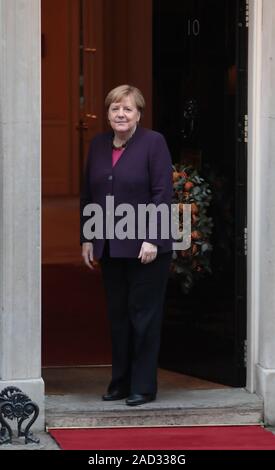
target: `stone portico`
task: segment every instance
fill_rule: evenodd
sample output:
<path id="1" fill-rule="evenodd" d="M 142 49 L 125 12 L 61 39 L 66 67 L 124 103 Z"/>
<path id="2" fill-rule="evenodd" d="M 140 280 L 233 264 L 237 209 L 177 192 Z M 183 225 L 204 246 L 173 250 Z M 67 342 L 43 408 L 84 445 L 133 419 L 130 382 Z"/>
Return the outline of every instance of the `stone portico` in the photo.
<path id="1" fill-rule="evenodd" d="M 35 426 L 40 429 L 44 427 L 44 385 L 41 375 L 41 312 L 40 289 L 41 284 L 40 265 L 40 185 L 41 175 L 40 171 L 41 147 L 41 94 L 40 61 L 41 53 L 40 30 L 40 2 L 36 0 L 6 0 L 0 2 L 0 64 L 0 190 L 1 194 L 0 227 L 0 390 L 11 385 L 18 387 L 40 406 L 40 414 Z"/>

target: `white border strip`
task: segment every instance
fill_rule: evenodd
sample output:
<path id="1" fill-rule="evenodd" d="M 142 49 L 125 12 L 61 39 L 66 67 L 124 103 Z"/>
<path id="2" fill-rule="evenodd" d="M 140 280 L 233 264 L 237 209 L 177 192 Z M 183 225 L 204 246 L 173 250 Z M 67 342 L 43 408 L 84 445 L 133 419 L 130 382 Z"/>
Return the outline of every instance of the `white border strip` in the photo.
<path id="1" fill-rule="evenodd" d="M 260 117 L 261 95 L 261 77 L 262 55 L 262 10 L 263 4 L 262 0 L 249 0 L 249 35 L 248 58 L 248 171 L 248 205 L 247 209 L 248 221 L 248 247 L 247 270 L 247 390 L 251 392 L 255 392 L 255 371 L 258 358 L 259 318 L 259 298 L 260 240 Z"/>

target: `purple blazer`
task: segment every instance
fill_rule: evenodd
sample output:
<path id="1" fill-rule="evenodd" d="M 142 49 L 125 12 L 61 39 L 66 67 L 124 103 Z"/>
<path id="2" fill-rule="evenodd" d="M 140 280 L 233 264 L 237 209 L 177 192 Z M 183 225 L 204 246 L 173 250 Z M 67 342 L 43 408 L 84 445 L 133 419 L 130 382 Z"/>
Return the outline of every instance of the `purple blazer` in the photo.
<path id="1" fill-rule="evenodd" d="M 173 190 L 172 173 L 172 160 L 165 139 L 160 133 L 144 128 L 138 127 L 117 163 L 112 168 L 112 151 L 113 131 L 97 135 L 91 142 L 89 150 L 80 203 L 81 210 L 80 219 L 81 231 L 80 242 L 92 241 L 94 249 L 94 258 L 100 259 L 103 252 L 106 235 L 105 228 L 103 239 L 95 238 L 85 238 L 83 231 L 84 223 L 91 217 L 83 215 L 83 208 L 90 203 L 95 203 L 102 207 L 104 227 L 106 220 L 106 195 L 114 195 L 114 208 L 123 203 L 130 203 L 137 212 L 138 204 L 146 204 L 153 203 L 157 206 L 162 203 L 166 203 L 171 208 Z M 134 258 L 138 256 L 143 241 L 147 241 L 158 245 L 158 253 L 172 251 L 172 238 L 161 239 L 160 222 L 160 217 L 157 218 L 157 236 L 150 239 L 148 234 L 142 239 L 122 239 L 115 238 L 109 240 L 110 252 L 110 257 L 123 257 Z M 115 223 L 126 216 L 115 216 Z M 132 223 L 137 224 L 136 218 Z"/>

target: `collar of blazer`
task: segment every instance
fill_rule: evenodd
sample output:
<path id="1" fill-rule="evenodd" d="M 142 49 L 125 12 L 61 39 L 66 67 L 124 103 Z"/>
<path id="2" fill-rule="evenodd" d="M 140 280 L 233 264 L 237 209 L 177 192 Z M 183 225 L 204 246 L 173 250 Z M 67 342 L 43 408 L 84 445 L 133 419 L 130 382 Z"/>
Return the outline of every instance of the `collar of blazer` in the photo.
<path id="1" fill-rule="evenodd" d="M 112 131 L 110 131 L 109 136 L 109 138 L 111 145 L 112 148 L 117 149 L 127 148 L 141 136 L 144 132 L 144 128 L 137 126 L 136 130 L 135 131 L 131 137 L 121 146 L 120 147 L 114 146 L 113 142 L 114 138 L 114 132 Z"/>

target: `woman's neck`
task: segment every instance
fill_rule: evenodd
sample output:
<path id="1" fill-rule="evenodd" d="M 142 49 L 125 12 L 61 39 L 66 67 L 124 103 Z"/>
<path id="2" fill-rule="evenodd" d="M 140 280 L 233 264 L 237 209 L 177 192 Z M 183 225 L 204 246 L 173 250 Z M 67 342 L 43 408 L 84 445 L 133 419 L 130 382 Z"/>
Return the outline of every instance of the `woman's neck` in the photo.
<path id="1" fill-rule="evenodd" d="M 136 129 L 136 126 L 132 131 L 132 129 L 128 132 L 127 133 L 123 132 L 114 132 L 114 136 L 113 143 L 118 147 L 125 145 L 127 143 L 134 133 Z"/>

